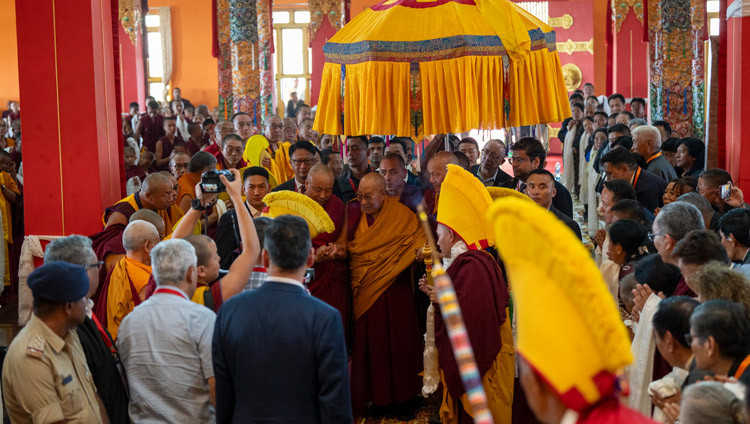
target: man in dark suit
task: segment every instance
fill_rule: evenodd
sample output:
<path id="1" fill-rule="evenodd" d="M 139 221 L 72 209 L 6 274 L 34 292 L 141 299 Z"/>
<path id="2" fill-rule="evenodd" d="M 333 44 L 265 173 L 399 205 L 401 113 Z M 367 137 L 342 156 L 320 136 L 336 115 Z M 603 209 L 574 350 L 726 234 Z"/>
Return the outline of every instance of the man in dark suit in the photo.
<path id="1" fill-rule="evenodd" d="M 542 169 L 537 169 L 530 172 L 526 182 L 527 185 L 526 190 L 530 198 L 541 207 L 546 209 L 553 214 L 574 232 L 580 241 L 582 236 L 579 225 L 569 217 L 555 208 L 552 204 L 556 192 L 554 176 L 549 171 Z"/>
<path id="2" fill-rule="evenodd" d="M 505 144 L 500 140 L 492 139 L 485 144 L 481 152 L 481 161 L 479 165 L 473 165 L 470 169 L 471 173 L 475 175 L 485 186 L 499 187 L 510 180 L 512 177 L 505 172 L 499 167 L 504 163 L 507 153 Z"/>
<path id="3" fill-rule="evenodd" d="M 294 177 L 280 184 L 272 190 L 274 192 L 284 190 L 295 191 L 300 193 L 304 193 L 304 188 L 308 173 L 314 162 L 315 152 L 315 148 L 310 142 L 304 141 L 298 141 L 289 147 L 291 167 L 294 173 Z"/>
<path id="4" fill-rule="evenodd" d="M 216 382 L 216 399 L 217 423 L 247 422 L 312 423 L 352 423 L 352 416 L 346 347 L 341 318 L 337 310 L 310 295 L 302 282 L 307 268 L 313 266 L 314 256 L 307 223 L 302 218 L 285 215 L 276 218 L 266 227 L 262 258 L 268 274 L 267 280 L 261 287 L 232 298 L 222 306 L 217 317 L 213 339 L 213 359 Z"/>
<path id="5" fill-rule="evenodd" d="M 532 137 L 523 137 L 511 146 L 511 156 L 510 160 L 514 174 L 514 178 L 504 183 L 502 187 L 512 188 L 523 193 L 526 188 L 526 181 L 531 171 L 537 169 L 544 169 L 546 162 L 546 152 L 540 141 Z M 573 205 L 572 198 L 569 192 L 559 181 L 555 181 L 556 194 L 554 195 L 552 205 L 559 211 L 573 219 Z"/>
<path id="6" fill-rule="evenodd" d="M 627 181 L 634 187 L 636 198 L 646 209 L 653 213 L 658 208 L 664 205 L 662 197 L 667 186 L 667 182 L 658 176 L 639 167 L 629 151 L 623 148 L 615 148 L 601 157 L 601 163 L 602 169 L 607 180 L 616 179 Z"/>

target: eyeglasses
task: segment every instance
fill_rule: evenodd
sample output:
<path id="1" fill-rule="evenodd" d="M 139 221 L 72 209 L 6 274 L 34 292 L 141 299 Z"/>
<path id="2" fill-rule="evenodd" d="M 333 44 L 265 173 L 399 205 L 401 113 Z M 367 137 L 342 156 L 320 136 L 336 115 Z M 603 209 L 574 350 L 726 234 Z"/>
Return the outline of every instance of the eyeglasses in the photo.
<path id="1" fill-rule="evenodd" d="M 378 193 L 372 196 L 368 195 L 362 195 L 361 193 L 357 193 L 356 196 L 357 199 L 360 203 L 364 201 L 367 201 L 368 203 L 373 201 L 376 196 L 381 193 Z"/>
<path id="2" fill-rule="evenodd" d="M 272 129 L 283 129 L 283 124 L 269 124 L 268 127 Z"/>
<path id="3" fill-rule="evenodd" d="M 650 240 L 653 242 L 655 239 L 655 237 L 660 236 L 666 235 L 666 233 L 657 233 L 649 232 L 648 235 L 649 240 Z"/>
<path id="4" fill-rule="evenodd" d="M 515 157 L 511 157 L 507 160 L 512 164 L 516 163 L 520 164 L 524 162 L 530 160 L 526 158 Z"/>
<path id="5" fill-rule="evenodd" d="M 305 165 L 311 165 L 314 161 L 314 159 L 292 159 L 291 161 L 294 165 L 299 166 L 304 164 Z"/>
<path id="6" fill-rule="evenodd" d="M 92 267 L 96 267 L 100 269 L 105 263 L 104 261 L 99 261 L 97 262 L 92 264 L 82 265 L 87 269 Z"/>

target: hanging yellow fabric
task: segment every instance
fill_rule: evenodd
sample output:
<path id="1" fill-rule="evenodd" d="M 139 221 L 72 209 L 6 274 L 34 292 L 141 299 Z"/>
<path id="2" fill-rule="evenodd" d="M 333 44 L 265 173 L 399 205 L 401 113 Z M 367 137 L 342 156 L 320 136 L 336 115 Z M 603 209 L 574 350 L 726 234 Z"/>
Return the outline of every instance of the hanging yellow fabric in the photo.
<path id="1" fill-rule="evenodd" d="M 401 136 L 420 136 L 424 134 L 455 133 L 476 129 L 488 130 L 506 127 L 561 121 L 570 115 L 553 29 L 507 0 L 440 0 L 430 2 L 415 0 L 386 0 L 359 14 L 323 47 L 326 56 L 314 129 L 323 134 L 361 135 L 366 134 L 395 134 Z"/>

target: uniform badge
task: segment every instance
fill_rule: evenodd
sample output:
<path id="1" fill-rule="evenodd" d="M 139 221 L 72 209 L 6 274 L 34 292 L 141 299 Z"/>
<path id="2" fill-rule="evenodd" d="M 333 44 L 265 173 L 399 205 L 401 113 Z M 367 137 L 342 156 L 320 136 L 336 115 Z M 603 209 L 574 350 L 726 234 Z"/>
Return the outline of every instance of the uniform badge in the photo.
<path id="1" fill-rule="evenodd" d="M 27 347 L 27 352 L 26 350 L 27 355 L 38 358 L 42 357 L 44 353 L 45 339 L 39 335 L 34 335 Z"/>

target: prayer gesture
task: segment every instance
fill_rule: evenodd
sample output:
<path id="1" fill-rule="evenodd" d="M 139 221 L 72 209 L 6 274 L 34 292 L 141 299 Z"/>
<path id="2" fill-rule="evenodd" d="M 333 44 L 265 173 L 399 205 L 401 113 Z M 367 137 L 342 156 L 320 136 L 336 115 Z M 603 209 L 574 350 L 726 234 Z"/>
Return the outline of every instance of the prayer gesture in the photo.
<path id="1" fill-rule="evenodd" d="M 427 284 L 426 274 L 419 279 L 419 289 L 423 292 L 429 296 L 431 302 L 438 303 L 437 294 L 435 287 Z"/>
<path id="2" fill-rule="evenodd" d="M 634 297 L 633 301 L 634 305 L 632 312 L 633 321 L 638 322 L 639 320 L 639 316 L 646 302 L 653 292 L 650 287 L 646 284 L 642 285 L 641 284 L 637 284 L 635 289 L 632 290 Z M 657 295 L 662 299 L 666 297 L 663 292 L 659 292 Z"/>

